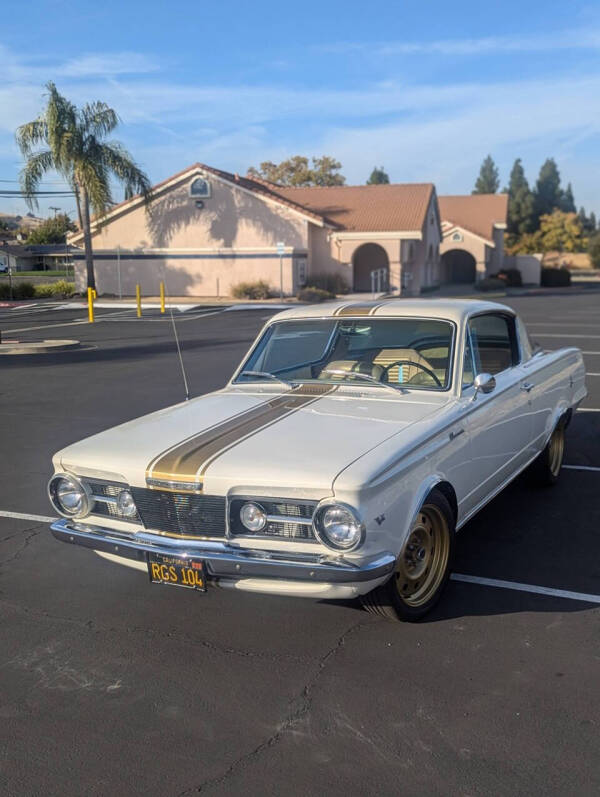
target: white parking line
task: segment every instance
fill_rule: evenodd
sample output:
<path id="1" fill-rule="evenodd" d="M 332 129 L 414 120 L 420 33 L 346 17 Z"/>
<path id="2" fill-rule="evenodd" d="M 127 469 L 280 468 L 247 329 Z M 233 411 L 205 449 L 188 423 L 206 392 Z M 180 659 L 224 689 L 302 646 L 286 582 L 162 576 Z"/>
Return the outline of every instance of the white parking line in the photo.
<path id="1" fill-rule="evenodd" d="M 577 338 L 596 339 L 600 339 L 600 335 L 590 335 L 583 332 L 581 334 L 569 333 L 541 333 L 535 332 L 534 337 L 564 338 Z"/>
<path id="2" fill-rule="evenodd" d="M 584 412 L 600 412 L 600 408 L 586 408 L 580 407 L 577 409 L 577 413 Z"/>
<path id="3" fill-rule="evenodd" d="M 531 593 L 580 601 L 591 603 L 600 604 L 600 595 L 588 594 L 521 583 L 480 577 L 456 573 L 452 573 L 451 580 L 462 582 Z"/>
<path id="4" fill-rule="evenodd" d="M 11 329 L 6 331 L 7 334 L 19 333 L 24 332 L 42 330 L 52 328 L 64 327 L 68 326 L 85 324 L 89 323 L 87 319 L 83 320 L 54 324 L 47 324 L 43 325 L 24 328 L 15 329 Z"/>
<path id="5" fill-rule="evenodd" d="M 52 517 L 37 515 L 0 510 L 0 517 L 4 517 L 14 519 L 28 520 L 43 523 L 48 523 L 53 522 L 58 519 L 56 517 Z"/>
<path id="6" fill-rule="evenodd" d="M 585 471 L 600 472 L 600 467 L 593 466 L 575 465 L 562 465 L 562 469 L 578 470 Z"/>
<path id="7" fill-rule="evenodd" d="M 600 376 L 600 372 L 586 372 L 586 376 L 592 376 L 596 377 Z"/>
<path id="8" fill-rule="evenodd" d="M 586 351 L 582 350 L 582 354 L 585 355 L 600 355 L 600 351 Z"/>

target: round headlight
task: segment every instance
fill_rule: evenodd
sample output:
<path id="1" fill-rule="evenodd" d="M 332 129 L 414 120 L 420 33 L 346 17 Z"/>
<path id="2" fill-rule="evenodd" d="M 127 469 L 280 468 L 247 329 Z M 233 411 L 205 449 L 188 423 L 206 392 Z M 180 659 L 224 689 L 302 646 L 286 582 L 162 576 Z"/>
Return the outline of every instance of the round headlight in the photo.
<path id="1" fill-rule="evenodd" d="M 244 504 L 240 511 L 240 520 L 245 528 L 252 532 L 257 532 L 262 530 L 265 526 L 267 522 L 267 515 L 264 509 L 260 505 L 250 502 Z"/>
<path id="2" fill-rule="evenodd" d="M 90 502 L 88 493 L 81 482 L 75 477 L 65 474 L 57 474 L 50 480 L 48 490 L 50 499 L 52 504 L 59 514 L 68 517 L 81 517 L 89 514 L 90 508 Z"/>
<path id="3" fill-rule="evenodd" d="M 315 529 L 318 537 L 326 545 L 337 550 L 349 550 L 356 547 L 363 541 L 363 526 L 353 509 L 345 505 L 336 503 L 323 506 L 317 510 L 314 520 Z"/>
<path id="4" fill-rule="evenodd" d="M 117 508 L 121 514 L 127 517 L 132 517 L 137 514 L 137 510 L 132 493 L 128 490 L 123 490 L 118 493 L 116 500 Z"/>

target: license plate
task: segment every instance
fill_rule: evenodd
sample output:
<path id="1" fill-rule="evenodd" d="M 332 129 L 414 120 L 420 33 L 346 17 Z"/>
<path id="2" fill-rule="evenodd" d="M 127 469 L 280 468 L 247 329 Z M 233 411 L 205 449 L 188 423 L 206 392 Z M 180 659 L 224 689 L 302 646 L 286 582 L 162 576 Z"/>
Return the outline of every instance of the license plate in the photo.
<path id="1" fill-rule="evenodd" d="M 206 575 L 205 566 L 203 560 L 192 559 L 154 553 L 149 553 L 147 566 L 151 583 L 164 584 L 194 589 L 198 591 L 206 591 Z"/>

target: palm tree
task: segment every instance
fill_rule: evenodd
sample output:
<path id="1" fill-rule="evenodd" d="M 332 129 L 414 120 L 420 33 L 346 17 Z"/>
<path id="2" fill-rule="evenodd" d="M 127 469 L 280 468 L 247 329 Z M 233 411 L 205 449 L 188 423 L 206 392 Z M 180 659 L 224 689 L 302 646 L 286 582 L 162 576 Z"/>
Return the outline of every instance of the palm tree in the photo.
<path id="1" fill-rule="evenodd" d="M 49 95 L 47 105 L 38 118 L 17 128 L 16 140 L 26 163 L 20 174 L 21 188 L 30 207 L 38 206 L 35 193 L 44 174 L 49 171 L 56 171 L 68 182 L 75 194 L 80 227 L 83 233 L 88 287 L 95 288 L 90 210 L 99 218 L 113 206 L 110 184 L 112 178 L 124 185 L 126 197 L 141 194 L 148 203 L 151 198 L 151 185 L 148 177 L 136 164 L 129 153 L 117 142 L 104 140 L 118 125 L 119 119 L 115 111 L 103 102 L 93 102 L 78 108 L 59 93 L 54 83 L 50 82 L 46 85 Z"/>

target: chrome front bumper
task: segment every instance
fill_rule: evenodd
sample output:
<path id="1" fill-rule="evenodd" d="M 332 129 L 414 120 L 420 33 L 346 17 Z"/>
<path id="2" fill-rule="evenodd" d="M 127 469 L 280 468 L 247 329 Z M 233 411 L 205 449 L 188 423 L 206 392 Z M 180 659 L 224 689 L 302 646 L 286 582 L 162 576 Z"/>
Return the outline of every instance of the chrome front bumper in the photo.
<path id="1" fill-rule="evenodd" d="M 131 535 L 106 528 L 93 526 L 62 518 L 51 525 L 53 536 L 60 541 L 83 546 L 98 551 L 146 563 L 149 552 L 195 558 L 204 560 L 209 578 L 261 578 L 342 584 L 371 581 L 383 578 L 394 570 L 395 558 L 391 553 L 384 553 L 358 566 L 341 558 L 334 558 L 321 554 L 294 554 L 236 548 L 224 542 L 196 541 L 166 538 L 147 532 L 141 532 Z"/>

